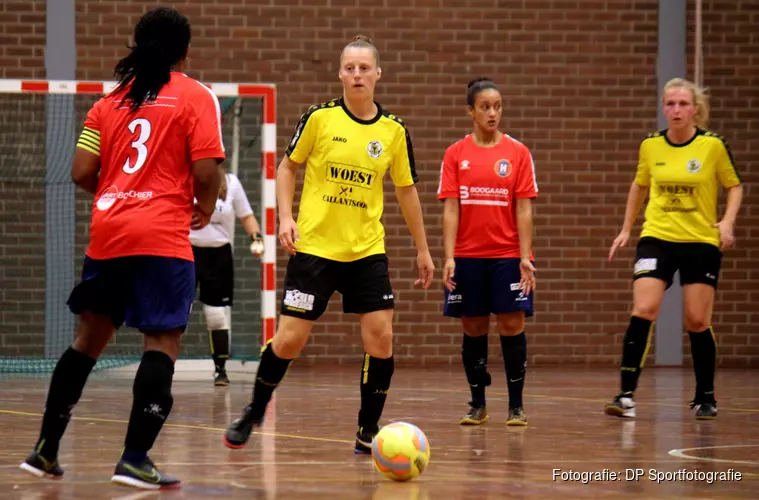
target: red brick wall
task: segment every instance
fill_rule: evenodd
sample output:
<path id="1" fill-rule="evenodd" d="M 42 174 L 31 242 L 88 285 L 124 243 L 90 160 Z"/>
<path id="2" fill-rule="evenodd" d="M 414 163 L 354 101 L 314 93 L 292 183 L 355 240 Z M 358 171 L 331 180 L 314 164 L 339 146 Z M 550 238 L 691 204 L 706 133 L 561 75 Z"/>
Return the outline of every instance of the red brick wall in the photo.
<path id="1" fill-rule="evenodd" d="M 46 23 L 45 14 L 46 4 L 45 0 L 6 0 L 0 3 L 0 78 L 44 78 L 44 52 L 46 32 Z"/>
<path id="2" fill-rule="evenodd" d="M 207 81 L 274 82 L 279 88 L 278 143 L 281 153 L 305 107 L 340 94 L 337 67 L 340 48 L 357 32 L 372 36 L 379 47 L 383 69 L 377 100 L 407 121 L 415 147 L 426 226 L 436 265 L 442 267 L 441 208 L 435 198 L 440 160 L 446 147 L 471 129 L 464 107 L 465 83 L 474 76 L 491 76 L 501 87 L 505 101 L 503 128 L 532 148 L 541 193 L 536 205 L 537 314 L 528 324 L 530 363 L 617 364 L 631 301 L 630 281 L 633 247 L 625 249 L 615 264 L 606 263 L 607 250 L 620 225 L 640 139 L 656 128 L 657 0 L 499 0 L 446 1 L 390 0 L 382 7 L 358 7 L 369 4 L 355 0 L 333 0 L 328 8 L 316 6 L 317 2 L 257 2 L 241 0 L 171 2 L 190 16 L 195 31 L 188 73 Z M 719 338 L 722 364 L 759 366 L 759 337 L 752 334 L 759 315 L 748 306 L 759 302 L 759 196 L 753 186 L 759 161 L 759 16 L 755 2 L 704 0 L 705 83 L 713 94 L 713 129 L 728 138 L 748 188 L 737 229 L 738 248 L 727 252 L 714 322 Z M 390 191 L 385 218 L 394 285 L 397 291 L 396 354 L 401 363 L 458 363 L 461 333 L 456 322 L 441 317 L 440 281 L 428 292 L 412 290 L 415 251 Z M 109 79 L 137 18 L 152 1 L 77 0 L 78 79 Z M 44 24 L 25 27 L 34 2 L 23 1 L 0 7 L 4 76 L 39 76 L 40 54 Z M 340 317 L 338 295 L 329 311 L 318 324 L 303 356 L 312 361 L 339 362 L 356 360 L 362 353 L 357 319 Z M 492 338 L 492 355 L 497 356 L 497 339 Z M 285 258 L 279 261 L 281 281 Z"/>

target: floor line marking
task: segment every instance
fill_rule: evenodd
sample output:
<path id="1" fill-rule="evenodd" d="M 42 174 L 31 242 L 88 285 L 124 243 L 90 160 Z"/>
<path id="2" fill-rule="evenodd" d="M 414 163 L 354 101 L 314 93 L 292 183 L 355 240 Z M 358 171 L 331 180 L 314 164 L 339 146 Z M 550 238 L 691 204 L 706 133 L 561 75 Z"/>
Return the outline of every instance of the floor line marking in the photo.
<path id="1" fill-rule="evenodd" d="M 720 463 L 727 463 L 747 465 L 759 466 L 759 461 L 736 460 L 705 457 L 690 455 L 684 452 L 702 450 L 726 449 L 747 448 L 759 448 L 759 444 L 737 444 L 733 445 L 722 445 L 674 449 L 667 452 L 671 456 L 684 459 Z"/>
<path id="2" fill-rule="evenodd" d="M 603 399 L 548 395 L 542 394 L 533 394 L 525 392 L 524 397 L 531 397 L 541 399 L 551 399 L 563 401 L 591 402 L 606 403 L 610 400 Z M 337 384 L 313 384 L 292 382 L 287 384 L 288 386 L 315 387 L 353 389 L 353 385 Z M 663 403 L 659 401 L 636 401 L 636 405 L 641 406 L 659 406 L 675 408 L 683 408 L 687 403 L 680 404 L 670 403 Z M 754 413 L 759 414 L 759 409 L 755 408 L 739 408 L 720 406 L 720 411 L 730 411 L 746 413 Z M 464 393 L 464 390 L 453 389 L 431 388 L 424 388 L 423 391 L 449 394 L 452 393 Z M 393 391 L 418 392 L 421 390 L 417 388 L 392 387 Z"/>
<path id="3" fill-rule="evenodd" d="M 308 436 L 304 436 L 288 434 L 254 431 L 253 435 L 270 436 L 282 438 L 297 439 L 313 441 L 329 442 L 345 444 L 354 444 L 353 440 L 346 440 Z M 226 428 L 221 428 L 195 425 L 166 423 L 163 427 L 169 427 L 220 432 L 226 431 Z M 104 423 L 128 423 L 128 420 L 114 419 L 109 419 L 94 417 L 72 417 L 72 420 L 97 422 Z M 14 416 L 27 416 L 42 417 L 43 415 L 38 413 L 24 412 L 0 409 L 0 414 L 4 414 Z"/>

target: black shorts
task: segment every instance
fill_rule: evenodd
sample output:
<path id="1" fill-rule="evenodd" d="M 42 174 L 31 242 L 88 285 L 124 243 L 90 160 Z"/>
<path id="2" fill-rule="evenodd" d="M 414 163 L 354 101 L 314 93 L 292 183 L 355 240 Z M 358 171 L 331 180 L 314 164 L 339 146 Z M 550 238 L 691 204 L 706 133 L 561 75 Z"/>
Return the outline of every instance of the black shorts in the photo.
<path id="1" fill-rule="evenodd" d="M 184 259 L 156 256 L 128 256 L 117 258 L 98 260 L 85 257 L 82 269 L 81 280 L 73 289 L 67 302 L 71 311 L 78 315 L 86 311 L 108 316 L 116 329 L 125 323 L 129 327 L 137 329 L 144 333 L 169 331 L 179 328 L 183 333 L 187 325 L 194 297 L 195 270 L 192 262 Z"/>
<path id="2" fill-rule="evenodd" d="M 670 242 L 651 237 L 643 237 L 639 241 L 637 246 L 633 280 L 645 277 L 657 278 L 666 282 L 668 289 L 672 284 L 675 271 L 680 271 L 680 281 L 682 285 L 701 283 L 709 285 L 716 289 L 721 267 L 722 253 L 718 247 L 707 243 L 690 243 Z"/>
<path id="3" fill-rule="evenodd" d="M 205 305 L 219 307 L 233 305 L 234 274 L 234 265 L 231 245 L 227 244 L 220 247 L 193 247 L 196 271 L 196 285 L 200 286 L 199 301 Z"/>
<path id="4" fill-rule="evenodd" d="M 289 259 L 286 271 L 280 314 L 314 321 L 319 318 L 324 312 L 333 293 L 337 290 L 342 296 L 344 313 L 360 314 L 394 308 L 394 298 L 389 276 L 388 257 L 384 254 L 373 255 L 351 262 L 341 262 L 302 253 L 297 253 Z"/>

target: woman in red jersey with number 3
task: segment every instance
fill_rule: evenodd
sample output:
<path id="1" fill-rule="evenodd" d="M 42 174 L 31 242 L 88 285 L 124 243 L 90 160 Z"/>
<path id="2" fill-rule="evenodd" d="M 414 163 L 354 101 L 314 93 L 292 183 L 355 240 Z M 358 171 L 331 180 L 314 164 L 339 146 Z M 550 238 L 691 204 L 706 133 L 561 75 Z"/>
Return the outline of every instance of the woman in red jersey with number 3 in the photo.
<path id="1" fill-rule="evenodd" d="M 502 108 L 501 95 L 495 84 L 486 78 L 469 82 L 467 93 L 468 112 L 473 121 L 473 132 L 449 147 L 442 164 L 438 198 L 444 200 L 443 231 L 445 254 L 443 277 L 445 285 L 444 316 L 461 318 L 463 330 L 462 360 L 472 396 L 469 412 L 461 419 L 460 424 L 480 425 L 488 420 L 484 388 L 492 383 L 487 369 L 489 314 L 495 314 L 504 357 L 509 396 L 509 414 L 506 425 L 527 425 L 527 419 L 523 409 L 522 396 L 526 366 L 525 318 L 533 315 L 533 291 L 535 287 L 535 266 L 531 247 L 533 230 L 532 201 L 538 192 L 532 155 L 525 145 L 499 130 Z"/>

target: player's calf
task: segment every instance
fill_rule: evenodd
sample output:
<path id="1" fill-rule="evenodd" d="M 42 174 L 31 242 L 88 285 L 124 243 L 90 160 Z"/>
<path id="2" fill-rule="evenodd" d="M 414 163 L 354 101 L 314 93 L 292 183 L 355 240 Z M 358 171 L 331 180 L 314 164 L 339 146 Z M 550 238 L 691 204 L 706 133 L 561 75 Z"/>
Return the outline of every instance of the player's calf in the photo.
<path id="1" fill-rule="evenodd" d="M 462 346 L 462 362 L 470 389 L 472 399 L 470 405 L 473 409 L 467 415 L 478 408 L 484 408 L 486 405 L 486 387 L 490 386 L 492 382 L 491 377 L 487 370 L 488 366 L 488 334 L 472 336 L 465 333 L 463 337 Z M 475 415 L 472 422 L 465 422 L 468 423 L 482 423 L 482 415 Z M 487 322 L 483 327 L 487 329 Z M 478 412 L 487 415 L 486 412 Z M 465 423 L 463 419 L 460 423 Z"/>
<path id="2" fill-rule="evenodd" d="M 274 351 L 273 342 L 269 341 L 262 350 L 260 361 L 254 386 L 252 402 L 244 408 L 241 417 L 232 422 L 228 428 L 224 440 L 225 444 L 228 448 L 237 449 L 245 446 L 254 427 L 262 423 L 269 402 L 276 388 L 282 380 L 293 360 L 280 358 Z"/>
<path id="3" fill-rule="evenodd" d="M 377 358 L 366 353 L 362 365 L 362 370 L 360 391 L 361 397 L 361 406 L 358 416 L 358 424 L 359 428 L 357 432 L 354 453 L 371 453 L 372 442 L 379 429 L 378 423 L 383 412 L 394 369 L 394 358 Z"/>

